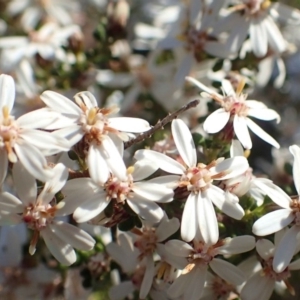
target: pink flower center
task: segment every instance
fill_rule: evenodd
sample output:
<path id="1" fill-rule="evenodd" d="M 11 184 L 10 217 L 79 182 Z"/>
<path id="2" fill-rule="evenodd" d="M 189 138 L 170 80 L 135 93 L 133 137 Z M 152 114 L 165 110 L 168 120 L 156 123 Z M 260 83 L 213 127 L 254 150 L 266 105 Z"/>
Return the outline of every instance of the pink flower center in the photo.
<path id="1" fill-rule="evenodd" d="M 23 220 L 27 225 L 30 229 L 39 231 L 46 227 L 49 223 L 50 224 L 55 216 L 56 210 L 57 210 L 56 206 L 52 206 L 49 204 L 45 205 L 41 205 L 37 203 L 38 204 L 31 204 L 27 206 L 24 210 L 23 215 Z"/>
<path id="2" fill-rule="evenodd" d="M 288 268 L 286 268 L 283 272 L 279 273 L 276 273 L 273 269 L 272 262 L 273 264 L 273 258 L 270 258 L 270 259 L 262 261 L 263 273 L 264 275 L 274 280 L 279 281 L 286 281 L 290 276 L 290 272 Z"/>
<path id="3" fill-rule="evenodd" d="M 127 181 L 121 181 L 116 177 L 111 175 L 111 176 L 105 184 L 105 188 L 107 195 L 106 197 L 108 201 L 112 199 L 116 199 L 118 203 L 122 203 L 129 197 L 132 190 L 133 179 L 131 175 L 129 174 L 127 175 L 128 179 Z"/>
<path id="4" fill-rule="evenodd" d="M 13 163 L 17 162 L 17 157 L 13 149 L 19 134 L 19 129 L 15 121 L 13 116 L 9 115 L 8 107 L 4 106 L 2 109 L 3 118 L 1 119 L 0 117 L 0 148 L 5 148 L 6 152 L 7 152 L 9 161 Z"/>
<path id="5" fill-rule="evenodd" d="M 242 116 L 244 117 L 248 115 L 248 111 L 249 109 L 245 101 L 246 96 L 244 95 L 240 95 L 239 97 L 236 95 L 232 96 L 228 96 L 223 99 L 223 105 L 222 105 L 225 110 L 225 111 L 230 112 L 231 115 L 235 115 Z"/>
<path id="6" fill-rule="evenodd" d="M 154 251 L 155 251 L 158 238 L 157 237 L 155 228 L 152 228 L 144 227 L 142 231 L 138 229 L 135 229 L 134 232 L 138 236 L 136 242 L 135 240 L 134 246 L 139 249 L 140 253 L 139 258 L 142 259 L 147 256 L 149 255 L 153 255 Z"/>

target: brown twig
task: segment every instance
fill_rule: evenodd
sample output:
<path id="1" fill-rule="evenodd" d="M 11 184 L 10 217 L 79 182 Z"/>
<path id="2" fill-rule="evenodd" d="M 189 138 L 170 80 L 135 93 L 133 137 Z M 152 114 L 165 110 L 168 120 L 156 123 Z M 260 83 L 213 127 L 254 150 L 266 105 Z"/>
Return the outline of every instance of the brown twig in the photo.
<path id="1" fill-rule="evenodd" d="M 158 123 L 149 130 L 139 135 L 135 138 L 124 143 L 124 149 L 126 149 L 137 143 L 141 142 L 146 139 L 151 137 L 154 133 L 156 131 L 162 128 L 167 124 L 177 117 L 180 114 L 188 110 L 188 109 L 196 107 L 199 103 L 201 101 L 197 100 L 194 100 L 185 105 L 178 110 L 167 116 L 161 120 L 157 122 Z"/>

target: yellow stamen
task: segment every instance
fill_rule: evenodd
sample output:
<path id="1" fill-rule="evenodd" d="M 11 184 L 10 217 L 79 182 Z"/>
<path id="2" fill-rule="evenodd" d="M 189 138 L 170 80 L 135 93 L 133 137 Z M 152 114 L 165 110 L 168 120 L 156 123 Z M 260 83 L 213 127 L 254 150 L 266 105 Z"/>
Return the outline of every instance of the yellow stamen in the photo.
<path id="1" fill-rule="evenodd" d="M 236 93 L 239 97 L 244 88 L 245 84 L 246 83 L 244 78 L 242 78 L 239 83 L 236 90 Z"/>
<path id="2" fill-rule="evenodd" d="M 87 121 L 89 125 L 93 125 L 95 123 L 95 119 L 97 114 L 97 109 L 95 108 L 93 108 L 89 110 L 88 114 Z"/>
<path id="3" fill-rule="evenodd" d="M 132 174 L 134 171 L 134 166 L 129 166 L 127 169 L 127 174 Z"/>

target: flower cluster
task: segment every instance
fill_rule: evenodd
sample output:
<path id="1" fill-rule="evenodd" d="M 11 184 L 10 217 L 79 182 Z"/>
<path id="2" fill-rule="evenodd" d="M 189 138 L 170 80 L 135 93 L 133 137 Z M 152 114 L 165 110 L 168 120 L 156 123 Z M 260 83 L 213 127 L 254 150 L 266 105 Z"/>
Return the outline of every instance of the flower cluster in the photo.
<path id="1" fill-rule="evenodd" d="M 298 286 L 291 284 L 300 278 L 300 149 L 298 116 L 300 109 L 298 104 L 299 86 L 295 79 L 299 77 L 298 58 L 300 11 L 280 2 L 261 0 L 117 1 L 95 0 L 11 0 L 1 4 L 0 23 L 0 299 L 102 299 L 203 300 L 216 299 L 269 300 L 277 292 L 283 300 L 300 293 Z"/>

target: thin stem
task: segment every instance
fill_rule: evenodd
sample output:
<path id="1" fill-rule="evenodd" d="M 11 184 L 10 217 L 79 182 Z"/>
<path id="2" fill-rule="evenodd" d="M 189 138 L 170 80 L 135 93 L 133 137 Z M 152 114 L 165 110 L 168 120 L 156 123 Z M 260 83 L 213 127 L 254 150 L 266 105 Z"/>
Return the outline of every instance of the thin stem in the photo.
<path id="1" fill-rule="evenodd" d="M 197 100 L 194 100 L 183 106 L 178 110 L 167 116 L 160 121 L 159 120 L 155 126 L 154 126 L 149 130 L 139 135 L 135 138 L 124 143 L 124 149 L 126 149 L 132 146 L 133 145 L 143 141 L 148 138 L 149 138 L 158 130 L 162 128 L 167 124 L 177 117 L 180 114 L 188 110 L 188 109 L 196 107 L 199 103 L 201 101 Z"/>

